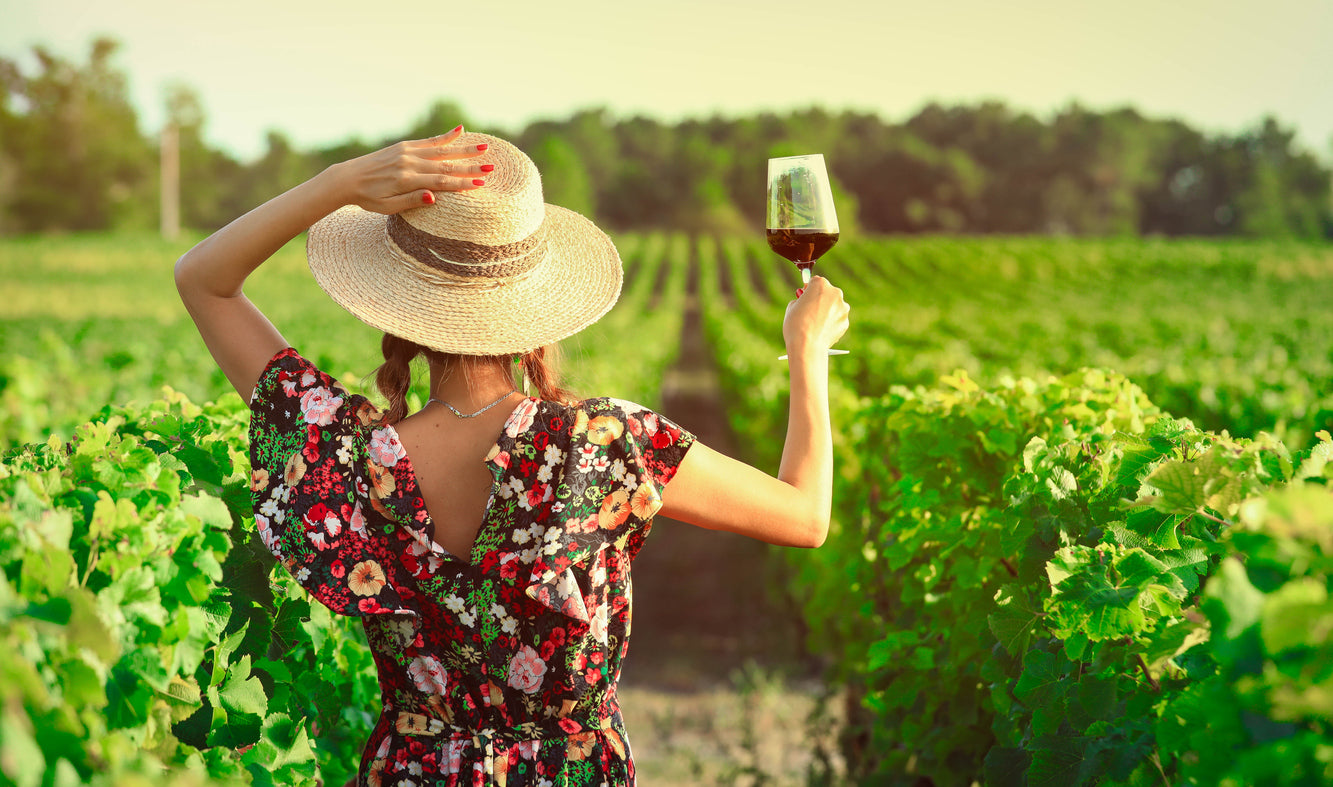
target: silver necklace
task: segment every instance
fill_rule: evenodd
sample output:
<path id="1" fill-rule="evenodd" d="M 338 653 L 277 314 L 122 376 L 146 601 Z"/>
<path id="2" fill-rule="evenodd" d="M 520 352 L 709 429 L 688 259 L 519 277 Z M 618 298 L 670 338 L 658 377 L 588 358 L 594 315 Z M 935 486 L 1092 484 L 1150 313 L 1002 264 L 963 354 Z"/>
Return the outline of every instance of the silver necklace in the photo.
<path id="1" fill-rule="evenodd" d="M 517 391 L 511 390 L 491 403 L 472 413 L 468 414 L 463 413 L 448 403 L 433 397 L 428 399 L 428 403 L 433 402 L 444 405 L 447 408 L 457 417 L 463 419 L 473 418 L 491 409 Z"/>

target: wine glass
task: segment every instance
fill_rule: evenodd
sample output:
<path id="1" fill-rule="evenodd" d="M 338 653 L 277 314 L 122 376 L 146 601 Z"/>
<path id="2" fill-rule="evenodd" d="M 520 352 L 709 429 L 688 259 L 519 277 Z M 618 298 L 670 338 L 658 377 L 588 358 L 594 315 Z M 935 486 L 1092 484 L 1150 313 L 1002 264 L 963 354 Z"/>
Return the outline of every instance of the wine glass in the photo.
<path id="1" fill-rule="evenodd" d="M 803 285 L 808 285 L 811 279 L 811 270 L 818 259 L 836 244 L 839 238 L 839 226 L 833 201 L 830 183 L 822 153 L 769 159 L 766 230 L 768 244 L 773 251 L 795 264 L 800 269 Z M 845 350 L 829 349 L 829 354 L 847 354 Z M 779 360 L 788 358 L 784 354 Z"/>

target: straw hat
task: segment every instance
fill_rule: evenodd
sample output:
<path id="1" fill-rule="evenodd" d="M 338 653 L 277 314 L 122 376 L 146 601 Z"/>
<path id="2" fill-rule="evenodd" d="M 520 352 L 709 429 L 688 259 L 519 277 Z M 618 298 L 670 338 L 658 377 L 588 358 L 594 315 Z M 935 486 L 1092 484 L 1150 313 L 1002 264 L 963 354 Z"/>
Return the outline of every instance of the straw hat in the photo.
<path id="1" fill-rule="evenodd" d="M 543 202 L 540 176 L 533 162 L 512 144 L 489 135 L 466 133 L 457 141 L 466 145 L 488 143 L 488 151 L 467 163 L 496 165 L 482 188 L 459 192 L 436 192 L 436 202 L 389 217 L 349 205 L 331 214 L 310 228 L 307 245 L 308 263 L 318 284 L 339 304 L 366 324 L 438 351 L 469 355 L 521 354 L 569 336 L 600 319 L 618 299 L 622 282 L 622 263 L 610 238 L 582 215 Z"/>

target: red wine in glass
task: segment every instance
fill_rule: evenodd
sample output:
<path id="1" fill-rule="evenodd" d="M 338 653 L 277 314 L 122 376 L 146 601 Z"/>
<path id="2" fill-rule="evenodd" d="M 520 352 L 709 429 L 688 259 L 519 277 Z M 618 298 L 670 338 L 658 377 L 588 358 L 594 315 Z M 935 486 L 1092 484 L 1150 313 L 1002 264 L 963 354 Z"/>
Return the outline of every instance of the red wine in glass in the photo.
<path id="1" fill-rule="evenodd" d="M 840 233 L 836 230 L 830 231 L 819 229 L 778 229 L 770 228 L 766 230 L 768 244 L 773 251 L 795 264 L 803 271 L 811 269 L 816 261 L 837 243 Z"/>
<path id="2" fill-rule="evenodd" d="M 803 283 L 808 285 L 811 279 L 811 270 L 818 259 L 836 244 L 839 238 L 839 227 L 831 191 L 831 186 L 822 154 L 768 159 L 768 172 L 766 234 L 769 247 L 779 255 L 792 262 L 800 269 Z M 830 349 L 829 354 L 845 354 L 847 351 Z"/>

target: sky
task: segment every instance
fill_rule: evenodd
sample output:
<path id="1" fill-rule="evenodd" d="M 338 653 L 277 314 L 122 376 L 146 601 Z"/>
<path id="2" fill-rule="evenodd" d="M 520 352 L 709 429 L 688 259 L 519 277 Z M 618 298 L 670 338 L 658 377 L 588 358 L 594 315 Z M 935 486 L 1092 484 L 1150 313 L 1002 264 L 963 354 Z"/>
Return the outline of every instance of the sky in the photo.
<path id="1" fill-rule="evenodd" d="M 616 116 L 646 115 L 665 120 L 809 107 L 875 112 L 888 121 L 903 121 L 928 102 L 958 103 L 994 99 L 1045 118 L 1074 101 L 1098 111 L 1129 105 L 1152 117 L 1177 117 L 1209 133 L 1238 133 L 1270 114 L 1297 131 L 1300 143 L 1328 162 L 1333 150 L 1333 0 L 891 0 L 604 2 L 521 0 L 489 4 L 284 0 L 0 0 L 0 57 L 14 59 L 31 74 L 33 44 L 83 62 L 93 35 L 106 34 L 123 43 L 114 63 L 126 72 L 145 132 L 161 128 L 166 87 L 176 82 L 192 86 L 204 100 L 207 140 L 245 159 L 261 153 L 267 130 L 280 130 L 299 147 L 333 144 L 355 136 L 372 141 L 403 131 L 438 98 L 455 101 L 478 131 L 515 131 L 536 118 L 564 118 L 581 108 L 604 107 Z"/>

